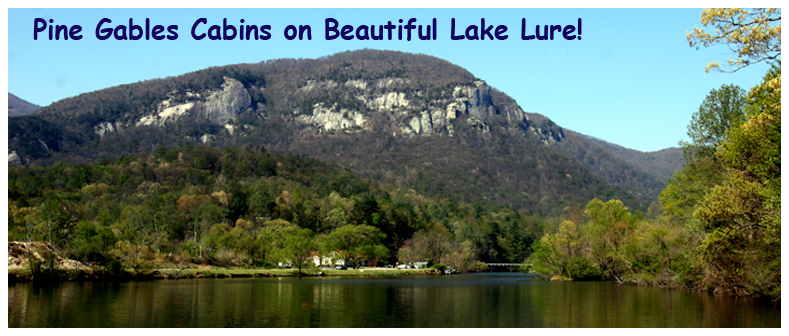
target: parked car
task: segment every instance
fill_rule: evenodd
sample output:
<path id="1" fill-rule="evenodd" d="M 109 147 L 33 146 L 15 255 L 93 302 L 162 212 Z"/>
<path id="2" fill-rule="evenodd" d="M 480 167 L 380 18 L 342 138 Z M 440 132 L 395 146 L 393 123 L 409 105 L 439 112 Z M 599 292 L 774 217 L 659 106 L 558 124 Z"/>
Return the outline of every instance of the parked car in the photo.
<path id="1" fill-rule="evenodd" d="M 337 270 L 347 270 L 347 266 L 345 265 L 336 265 L 334 268 Z"/>

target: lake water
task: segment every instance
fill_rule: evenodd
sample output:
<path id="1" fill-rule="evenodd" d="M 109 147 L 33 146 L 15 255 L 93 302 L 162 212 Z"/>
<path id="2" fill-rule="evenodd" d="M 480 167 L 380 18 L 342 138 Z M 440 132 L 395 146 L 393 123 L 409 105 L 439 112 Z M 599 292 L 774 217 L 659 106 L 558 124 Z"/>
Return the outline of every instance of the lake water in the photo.
<path id="1" fill-rule="evenodd" d="M 27 283 L 8 285 L 8 327 L 474 327 L 781 327 L 780 306 L 769 302 L 668 289 L 624 285 L 608 282 L 546 282 L 527 274 L 509 273 L 479 273 L 444 276 L 414 276 L 390 278 L 264 278 L 159 280 L 155 281 L 115 283 L 88 282 L 84 283 L 71 282 L 45 286 Z"/>

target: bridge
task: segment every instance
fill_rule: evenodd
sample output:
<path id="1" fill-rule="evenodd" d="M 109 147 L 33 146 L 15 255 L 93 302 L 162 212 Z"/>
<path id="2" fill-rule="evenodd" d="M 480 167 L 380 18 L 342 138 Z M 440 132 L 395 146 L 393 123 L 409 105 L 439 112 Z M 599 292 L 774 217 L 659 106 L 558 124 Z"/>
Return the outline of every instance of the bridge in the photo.
<path id="1" fill-rule="evenodd" d="M 488 267 L 488 271 L 493 271 L 495 270 L 500 271 L 504 269 L 505 269 L 510 272 L 519 270 L 522 266 L 531 268 L 532 264 L 528 263 L 486 263 L 487 267 Z"/>
<path id="2" fill-rule="evenodd" d="M 529 263 L 487 263 L 486 265 L 489 267 L 519 267 L 523 266 L 530 267 L 533 265 Z"/>

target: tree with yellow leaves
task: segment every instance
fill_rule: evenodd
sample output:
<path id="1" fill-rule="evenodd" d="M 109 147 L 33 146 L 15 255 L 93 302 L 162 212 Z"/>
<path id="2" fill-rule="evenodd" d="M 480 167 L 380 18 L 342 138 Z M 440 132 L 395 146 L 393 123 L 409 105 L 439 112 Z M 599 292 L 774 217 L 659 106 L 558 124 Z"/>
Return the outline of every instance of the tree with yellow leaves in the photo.
<path id="1" fill-rule="evenodd" d="M 780 297 L 781 258 L 780 229 L 781 216 L 780 99 L 780 69 L 774 67 L 765 77 L 764 82 L 752 90 L 749 100 L 751 111 L 748 120 L 739 127 L 732 128 L 715 153 L 725 169 L 722 182 L 710 190 L 698 204 L 693 215 L 702 223 L 708 234 L 702 241 L 699 249 L 707 263 L 705 285 L 716 288 L 729 289 L 742 294 L 753 294 Z"/>
<path id="2" fill-rule="evenodd" d="M 721 71 L 734 72 L 752 64 L 763 62 L 780 65 L 781 45 L 781 14 L 780 9 L 772 8 L 750 10 L 739 8 L 712 8 L 703 10 L 701 14 L 701 22 L 704 28 L 694 27 L 693 31 L 685 33 L 690 46 L 698 48 L 716 45 L 728 45 L 735 56 L 735 59 L 727 59 L 729 70 L 723 70 L 718 62 L 711 62 L 706 66 L 705 71 L 715 69 Z M 707 27 L 714 29 L 714 33 L 708 32 Z"/>
<path id="3" fill-rule="evenodd" d="M 696 198 L 686 206 L 692 211 L 692 219 L 697 221 L 706 234 L 700 239 L 698 250 L 704 263 L 702 286 L 745 295 L 765 295 L 780 298 L 781 266 L 780 262 L 781 176 L 781 126 L 780 13 L 780 9 L 758 9 L 751 11 L 740 9 L 705 9 L 701 16 L 702 24 L 715 26 L 715 34 L 710 34 L 696 27 L 693 32 L 686 34 L 691 46 L 727 44 L 736 55 L 736 59 L 727 61 L 732 72 L 763 61 L 773 64 L 762 83 L 751 89 L 746 101 L 744 122 L 733 125 L 726 130 L 724 138 L 715 145 L 714 160 L 720 163 L 720 169 L 710 172 L 717 177 L 715 183 L 703 190 L 701 198 Z M 668 213 L 676 214 L 674 205 L 687 198 L 683 196 L 681 174 L 689 174 L 695 162 L 690 163 L 672 180 L 661 198 Z M 717 62 L 707 65 L 707 70 L 721 68 Z"/>

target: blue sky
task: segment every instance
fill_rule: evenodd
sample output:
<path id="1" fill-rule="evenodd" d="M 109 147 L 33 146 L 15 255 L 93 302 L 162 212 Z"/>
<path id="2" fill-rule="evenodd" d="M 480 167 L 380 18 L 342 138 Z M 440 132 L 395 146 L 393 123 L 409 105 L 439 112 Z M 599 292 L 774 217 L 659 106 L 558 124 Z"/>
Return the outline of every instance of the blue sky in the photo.
<path id="1" fill-rule="evenodd" d="M 41 105 L 102 88 L 156 78 L 174 76 L 208 67 L 240 63 L 251 63 L 280 58 L 315 58 L 343 51 L 367 48 L 423 53 L 445 59 L 464 68 L 515 99 L 525 111 L 543 114 L 563 127 L 637 150 L 652 151 L 673 146 L 686 137 L 686 127 L 692 114 L 711 89 L 732 83 L 747 89 L 758 83 L 768 68 L 764 65 L 752 66 L 733 74 L 704 73 L 704 65 L 711 61 L 723 62 L 729 57 L 728 48 L 719 47 L 697 50 L 688 46 L 684 33 L 699 24 L 700 9 L 210 9 L 8 9 L 8 91 L 31 102 Z M 434 17 L 438 20 L 438 39 L 434 41 L 324 41 L 324 18 L 336 18 L 342 25 L 379 24 L 415 17 L 418 24 L 429 24 Z M 94 34 L 97 23 L 104 17 L 110 18 L 115 26 L 132 19 L 139 25 L 148 17 L 153 24 L 178 25 L 179 39 L 156 41 L 99 41 Z M 189 32 L 194 21 L 203 16 L 212 24 L 221 24 L 223 17 L 236 26 L 241 18 L 248 24 L 271 25 L 272 38 L 267 41 L 194 41 Z M 583 21 L 582 40 L 522 41 L 520 35 L 521 18 L 526 18 L 531 30 L 535 24 L 575 24 L 580 17 Z M 504 41 L 454 41 L 450 39 L 450 21 L 454 17 L 460 27 L 480 23 L 481 17 L 491 24 L 508 26 L 508 39 Z M 52 41 L 43 36 L 33 41 L 33 23 L 35 18 L 53 19 L 55 24 L 82 25 L 82 40 Z M 309 24 L 314 38 L 310 41 L 286 40 L 281 33 L 287 24 Z"/>

